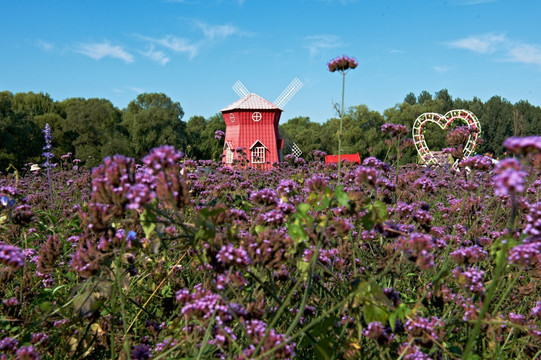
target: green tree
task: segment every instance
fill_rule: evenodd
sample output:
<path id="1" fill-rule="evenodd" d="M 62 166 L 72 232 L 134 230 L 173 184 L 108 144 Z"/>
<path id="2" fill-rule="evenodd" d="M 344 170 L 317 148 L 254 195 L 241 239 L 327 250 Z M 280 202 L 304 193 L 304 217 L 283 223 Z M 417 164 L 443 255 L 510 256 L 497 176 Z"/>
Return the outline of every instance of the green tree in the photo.
<path id="1" fill-rule="evenodd" d="M 443 114 L 453 109 L 453 100 L 447 89 L 443 89 L 435 93 L 436 94 L 435 101 L 437 101 L 441 103 L 441 113 Z"/>
<path id="2" fill-rule="evenodd" d="M 200 141 L 201 159 L 211 159 L 217 161 L 221 161 L 221 157 L 223 150 L 224 141 L 215 139 L 214 135 L 217 130 L 225 131 L 226 127 L 221 113 L 217 113 L 206 120 L 205 128 L 201 134 Z"/>
<path id="3" fill-rule="evenodd" d="M 321 150 L 323 146 L 322 141 L 321 125 L 319 123 L 311 122 L 309 117 L 296 117 L 288 120 L 287 122 L 280 126 L 281 131 L 283 130 L 286 136 L 298 146 L 302 152 L 304 156 L 315 150 Z"/>
<path id="4" fill-rule="evenodd" d="M 132 101 L 124 111 L 123 116 L 123 123 L 128 131 L 130 142 L 136 157 L 140 158 L 153 148 L 162 145 L 171 145 L 180 150 L 185 150 L 187 144 L 186 133 L 186 125 L 182 120 L 184 112 L 181 106 L 178 102 L 173 102 L 169 97 L 162 93 L 144 93 L 137 96 L 136 100 Z"/>
<path id="5" fill-rule="evenodd" d="M 427 101 L 431 101 L 432 100 L 432 96 L 428 91 L 424 90 L 419 94 L 418 99 L 418 103 L 422 105 L 424 105 Z"/>
<path id="6" fill-rule="evenodd" d="M 59 104 L 61 111 L 65 116 L 62 122 L 63 137 L 62 139 L 63 143 L 70 143 L 74 153 L 74 156 L 84 161 L 89 166 L 94 166 L 100 163 L 104 156 L 112 155 L 118 152 L 129 155 L 131 149 L 123 147 L 128 145 L 125 135 L 122 135 L 121 117 L 121 113 L 109 100 L 101 99 L 92 99 L 72 98 L 65 100 Z"/>
<path id="7" fill-rule="evenodd" d="M 4 91 L 0 93 L 0 171 L 5 171 L 10 164 L 18 168 L 20 168 L 30 160 L 39 161 L 39 156 L 42 144 L 36 136 L 40 131 L 25 113 L 13 111 L 14 95 L 10 92 Z"/>
<path id="8" fill-rule="evenodd" d="M 413 92 L 409 92 L 404 99 L 404 102 L 409 103 L 407 104 L 413 105 L 417 104 L 417 99 L 414 93 Z"/>
<path id="9" fill-rule="evenodd" d="M 202 139 L 203 133 L 207 125 L 207 120 L 202 116 L 192 116 L 188 121 L 186 125 L 187 145 L 186 152 L 188 157 L 192 157 L 196 159 L 201 159 L 205 158 L 202 142 L 205 140 L 211 140 L 209 139 Z"/>

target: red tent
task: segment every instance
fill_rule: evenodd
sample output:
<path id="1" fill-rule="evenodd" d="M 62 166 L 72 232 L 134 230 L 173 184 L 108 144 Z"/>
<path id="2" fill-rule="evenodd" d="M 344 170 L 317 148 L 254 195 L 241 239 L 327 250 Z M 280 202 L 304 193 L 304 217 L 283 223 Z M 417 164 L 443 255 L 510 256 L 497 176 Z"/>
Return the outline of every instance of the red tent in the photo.
<path id="1" fill-rule="evenodd" d="M 342 154 L 339 159 L 343 162 L 345 161 L 352 162 L 357 164 L 361 164 L 360 156 L 359 153 L 355 153 L 357 154 Z M 327 155 L 325 158 L 325 162 L 326 164 L 333 163 L 338 163 L 338 155 Z"/>

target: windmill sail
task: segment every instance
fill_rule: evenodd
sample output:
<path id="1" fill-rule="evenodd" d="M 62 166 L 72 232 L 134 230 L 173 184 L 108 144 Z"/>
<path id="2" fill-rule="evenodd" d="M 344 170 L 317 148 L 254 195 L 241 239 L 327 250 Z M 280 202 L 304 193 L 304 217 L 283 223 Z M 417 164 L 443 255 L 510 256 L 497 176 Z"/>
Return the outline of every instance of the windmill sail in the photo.
<path id="1" fill-rule="evenodd" d="M 283 108 L 289 101 L 298 91 L 303 85 L 301 81 L 297 78 L 295 78 L 289 85 L 278 97 L 274 102 L 274 106 L 275 105 L 280 108 Z"/>
<path id="2" fill-rule="evenodd" d="M 280 136 L 284 141 L 284 153 L 285 155 L 290 154 L 294 155 L 297 158 L 301 156 L 302 152 L 300 148 L 293 141 L 284 129 L 280 126 L 279 128 L 279 132 Z"/>
<path id="3" fill-rule="evenodd" d="M 249 93 L 248 89 L 239 81 L 237 81 L 232 87 L 239 97 L 242 98 L 248 95 Z"/>

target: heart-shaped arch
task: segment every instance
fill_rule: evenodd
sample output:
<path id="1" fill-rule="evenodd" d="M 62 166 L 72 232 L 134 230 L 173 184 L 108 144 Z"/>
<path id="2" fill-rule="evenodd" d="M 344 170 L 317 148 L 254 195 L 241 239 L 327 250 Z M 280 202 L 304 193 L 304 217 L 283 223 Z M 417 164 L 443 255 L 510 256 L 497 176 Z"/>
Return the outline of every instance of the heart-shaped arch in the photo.
<path id="1" fill-rule="evenodd" d="M 413 127 L 412 132 L 414 143 L 423 164 L 439 164 L 438 160 L 433 153 L 428 147 L 423 134 L 423 128 L 426 123 L 431 122 L 437 124 L 440 128 L 444 130 L 448 129 L 450 124 L 457 120 L 462 120 L 469 128 L 477 128 L 479 131 L 471 133 L 464 148 L 464 153 L 465 157 L 471 156 L 477 147 L 481 129 L 479 121 L 472 112 L 465 110 L 452 110 L 443 115 L 436 113 L 425 113 L 419 116 L 416 120 Z M 458 163 L 457 159 L 453 165 L 455 168 Z"/>

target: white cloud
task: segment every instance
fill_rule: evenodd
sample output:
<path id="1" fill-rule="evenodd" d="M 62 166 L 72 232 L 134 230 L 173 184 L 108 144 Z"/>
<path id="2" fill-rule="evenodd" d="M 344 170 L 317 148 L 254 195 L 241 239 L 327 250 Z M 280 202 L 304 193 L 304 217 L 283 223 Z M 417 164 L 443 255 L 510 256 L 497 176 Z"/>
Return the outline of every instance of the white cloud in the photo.
<path id="1" fill-rule="evenodd" d="M 432 69 L 437 72 L 442 73 L 449 71 L 449 67 L 445 66 L 433 66 Z"/>
<path id="2" fill-rule="evenodd" d="M 468 50 L 482 54 L 494 54 L 500 57 L 497 60 L 517 63 L 532 64 L 541 66 L 541 45 L 537 44 L 531 44 L 511 39 L 503 35 L 496 35 L 491 33 L 486 35 L 472 36 L 448 43 L 449 46 Z"/>
<path id="3" fill-rule="evenodd" d="M 507 40 L 505 35 L 499 35 L 491 33 L 483 35 L 477 36 L 472 36 L 454 41 L 447 44 L 453 47 L 460 48 L 470 50 L 479 53 L 492 53 L 496 51 L 500 45 L 504 44 Z"/>
<path id="4" fill-rule="evenodd" d="M 144 89 L 137 87 L 129 86 L 126 88 L 138 94 L 144 93 L 145 92 Z"/>
<path id="5" fill-rule="evenodd" d="M 171 35 L 167 35 L 161 38 L 156 38 L 141 36 L 141 38 L 148 41 L 152 44 L 161 46 L 178 53 L 187 53 L 191 59 L 197 55 L 199 51 L 198 46 L 187 39 L 183 38 L 176 37 Z"/>
<path id="6" fill-rule="evenodd" d="M 325 50 L 331 49 L 339 47 L 343 45 L 339 36 L 331 35 L 318 35 L 312 36 L 305 37 L 306 43 L 305 47 L 309 49 L 310 56 L 314 56 Z"/>
<path id="7" fill-rule="evenodd" d="M 47 52 L 50 52 L 54 50 L 54 43 L 39 39 L 41 40 L 37 40 L 37 46 L 43 50 Z"/>
<path id="8" fill-rule="evenodd" d="M 535 64 L 541 66 L 541 46 L 529 44 L 517 44 L 509 49 L 507 53 L 508 56 L 507 61 L 522 63 L 531 64 Z"/>
<path id="9" fill-rule="evenodd" d="M 170 60 L 170 58 L 162 51 L 158 50 L 154 50 L 154 45 L 151 44 L 150 49 L 146 52 L 141 52 L 143 55 L 158 63 L 163 66 L 167 64 Z"/>
<path id="10" fill-rule="evenodd" d="M 74 51 L 81 54 L 88 56 L 94 59 L 99 60 L 105 57 L 110 57 L 122 60 L 129 64 L 135 61 L 133 55 L 124 50 L 123 47 L 112 45 L 107 41 L 100 43 L 79 43 Z"/>
<path id="11" fill-rule="evenodd" d="M 253 34 L 241 30 L 237 27 L 232 25 L 213 25 L 198 21 L 195 25 L 202 30 L 206 41 L 222 40 L 228 37 L 233 36 L 249 36 Z"/>

